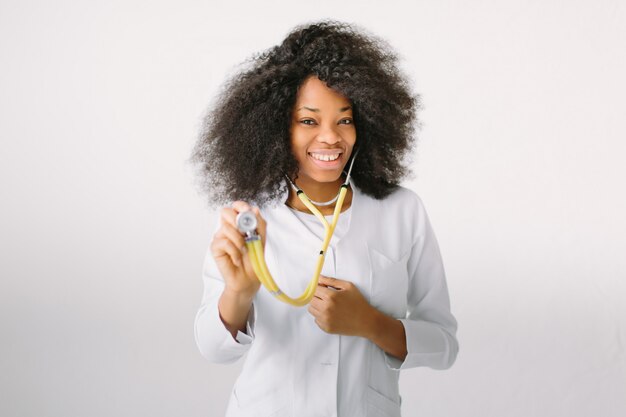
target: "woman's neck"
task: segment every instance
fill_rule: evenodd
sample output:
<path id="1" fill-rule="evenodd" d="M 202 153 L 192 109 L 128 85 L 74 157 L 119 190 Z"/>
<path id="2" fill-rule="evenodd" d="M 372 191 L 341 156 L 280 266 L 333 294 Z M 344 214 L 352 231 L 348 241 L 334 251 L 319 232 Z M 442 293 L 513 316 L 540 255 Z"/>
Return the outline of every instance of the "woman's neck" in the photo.
<path id="1" fill-rule="evenodd" d="M 298 178 L 295 182 L 298 187 L 303 190 L 306 195 L 310 200 L 320 202 L 325 202 L 333 199 L 339 192 L 344 180 L 341 176 L 337 181 L 330 183 L 325 183 L 314 181 L 308 181 L 304 179 Z M 293 189 L 293 187 L 289 187 L 289 195 L 285 204 L 299 211 L 310 213 L 310 211 L 302 202 Z M 337 200 L 328 206 L 316 206 L 323 215 L 333 214 Z M 350 207 L 352 199 L 352 192 L 351 187 L 348 187 L 348 193 L 347 193 L 342 206 L 342 212 L 346 210 Z"/>

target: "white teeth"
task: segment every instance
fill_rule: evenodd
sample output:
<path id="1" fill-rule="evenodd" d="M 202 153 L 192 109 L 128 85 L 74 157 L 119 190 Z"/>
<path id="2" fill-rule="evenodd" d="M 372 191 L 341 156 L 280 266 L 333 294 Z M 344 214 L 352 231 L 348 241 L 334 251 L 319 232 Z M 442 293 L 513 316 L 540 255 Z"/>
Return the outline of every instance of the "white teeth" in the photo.
<path id="1" fill-rule="evenodd" d="M 329 155 L 313 153 L 310 153 L 311 156 L 315 159 L 323 161 L 333 161 L 339 158 L 340 154 Z"/>

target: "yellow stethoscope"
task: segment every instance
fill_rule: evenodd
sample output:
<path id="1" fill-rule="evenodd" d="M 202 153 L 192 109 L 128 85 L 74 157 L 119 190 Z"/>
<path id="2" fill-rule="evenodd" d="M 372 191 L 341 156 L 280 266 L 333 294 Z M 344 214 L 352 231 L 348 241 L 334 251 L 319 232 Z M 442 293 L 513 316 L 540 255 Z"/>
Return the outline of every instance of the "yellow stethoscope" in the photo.
<path id="1" fill-rule="evenodd" d="M 253 269 L 259 280 L 267 290 L 279 300 L 294 306 L 303 306 L 309 303 L 315 293 L 325 258 L 325 254 L 336 226 L 350 182 L 350 176 L 355 157 L 359 149 L 357 148 L 352 158 L 345 182 L 341 186 L 338 195 L 332 221 L 330 224 L 301 189 L 287 176 L 286 177 L 302 202 L 320 221 L 325 229 L 325 237 L 319 255 L 314 275 L 302 295 L 297 298 L 292 298 L 282 292 L 272 277 L 266 264 L 263 247 L 260 236 L 256 231 L 257 223 L 256 217 L 252 211 L 241 212 L 237 215 L 236 222 L 239 231 L 246 235 L 245 242 Z"/>

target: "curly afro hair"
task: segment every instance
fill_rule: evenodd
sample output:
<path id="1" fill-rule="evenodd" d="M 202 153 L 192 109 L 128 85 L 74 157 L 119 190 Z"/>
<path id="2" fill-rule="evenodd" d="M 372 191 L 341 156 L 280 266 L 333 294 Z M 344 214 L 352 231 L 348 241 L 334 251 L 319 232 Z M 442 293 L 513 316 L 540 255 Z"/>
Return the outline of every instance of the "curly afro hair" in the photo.
<path id="1" fill-rule="evenodd" d="M 413 134 L 417 125 L 416 113 L 420 106 L 419 94 L 411 94 L 408 82 L 397 67 L 397 57 L 386 42 L 345 23 L 330 21 L 322 22 L 296 27 L 281 44 L 251 58 L 244 69 L 227 81 L 212 108 L 205 116 L 199 137 L 194 147 L 189 161 L 197 166 L 202 191 L 209 195 L 209 205 L 228 204 L 235 200 L 244 200 L 263 206 L 278 198 L 283 191 L 284 173 L 297 177 L 298 166 L 290 146 L 290 123 L 298 89 L 306 78 L 313 75 L 344 96 L 351 102 L 360 156 L 355 159 L 351 179 L 363 192 L 377 199 L 388 196 L 410 172 L 405 160 L 415 141 Z"/>

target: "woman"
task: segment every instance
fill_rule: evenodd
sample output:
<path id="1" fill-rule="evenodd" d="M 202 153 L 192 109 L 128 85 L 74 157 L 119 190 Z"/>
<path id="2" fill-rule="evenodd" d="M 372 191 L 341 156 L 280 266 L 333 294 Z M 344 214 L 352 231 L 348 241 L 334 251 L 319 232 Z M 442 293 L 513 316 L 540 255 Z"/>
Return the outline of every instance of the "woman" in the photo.
<path id="1" fill-rule="evenodd" d="M 258 56 L 227 84 L 207 120 L 191 159 L 199 164 L 203 189 L 210 194 L 212 203 L 233 203 L 223 208 L 203 269 L 205 289 L 195 323 L 195 340 L 202 355 L 214 363 L 230 363 L 248 354 L 228 404 L 227 416 L 400 416 L 399 370 L 421 366 L 446 370 L 457 356 L 456 321 L 450 310 L 448 292 L 439 249 L 422 202 L 414 192 L 398 185 L 409 171 L 402 161 L 412 147 L 418 97 L 411 95 L 387 44 L 346 24 L 323 22 L 294 29 L 281 44 Z M 352 167 L 350 184 L 313 298 L 306 307 L 295 307 L 278 301 L 260 283 L 251 266 L 242 234 L 234 224 L 237 214 L 252 209 L 257 218 L 268 267 L 281 290 L 292 297 L 301 295 L 312 277 L 324 232 L 322 225 L 297 196 L 295 190 L 298 186 L 330 221 L 341 185 L 345 182 L 349 163 Z"/>

